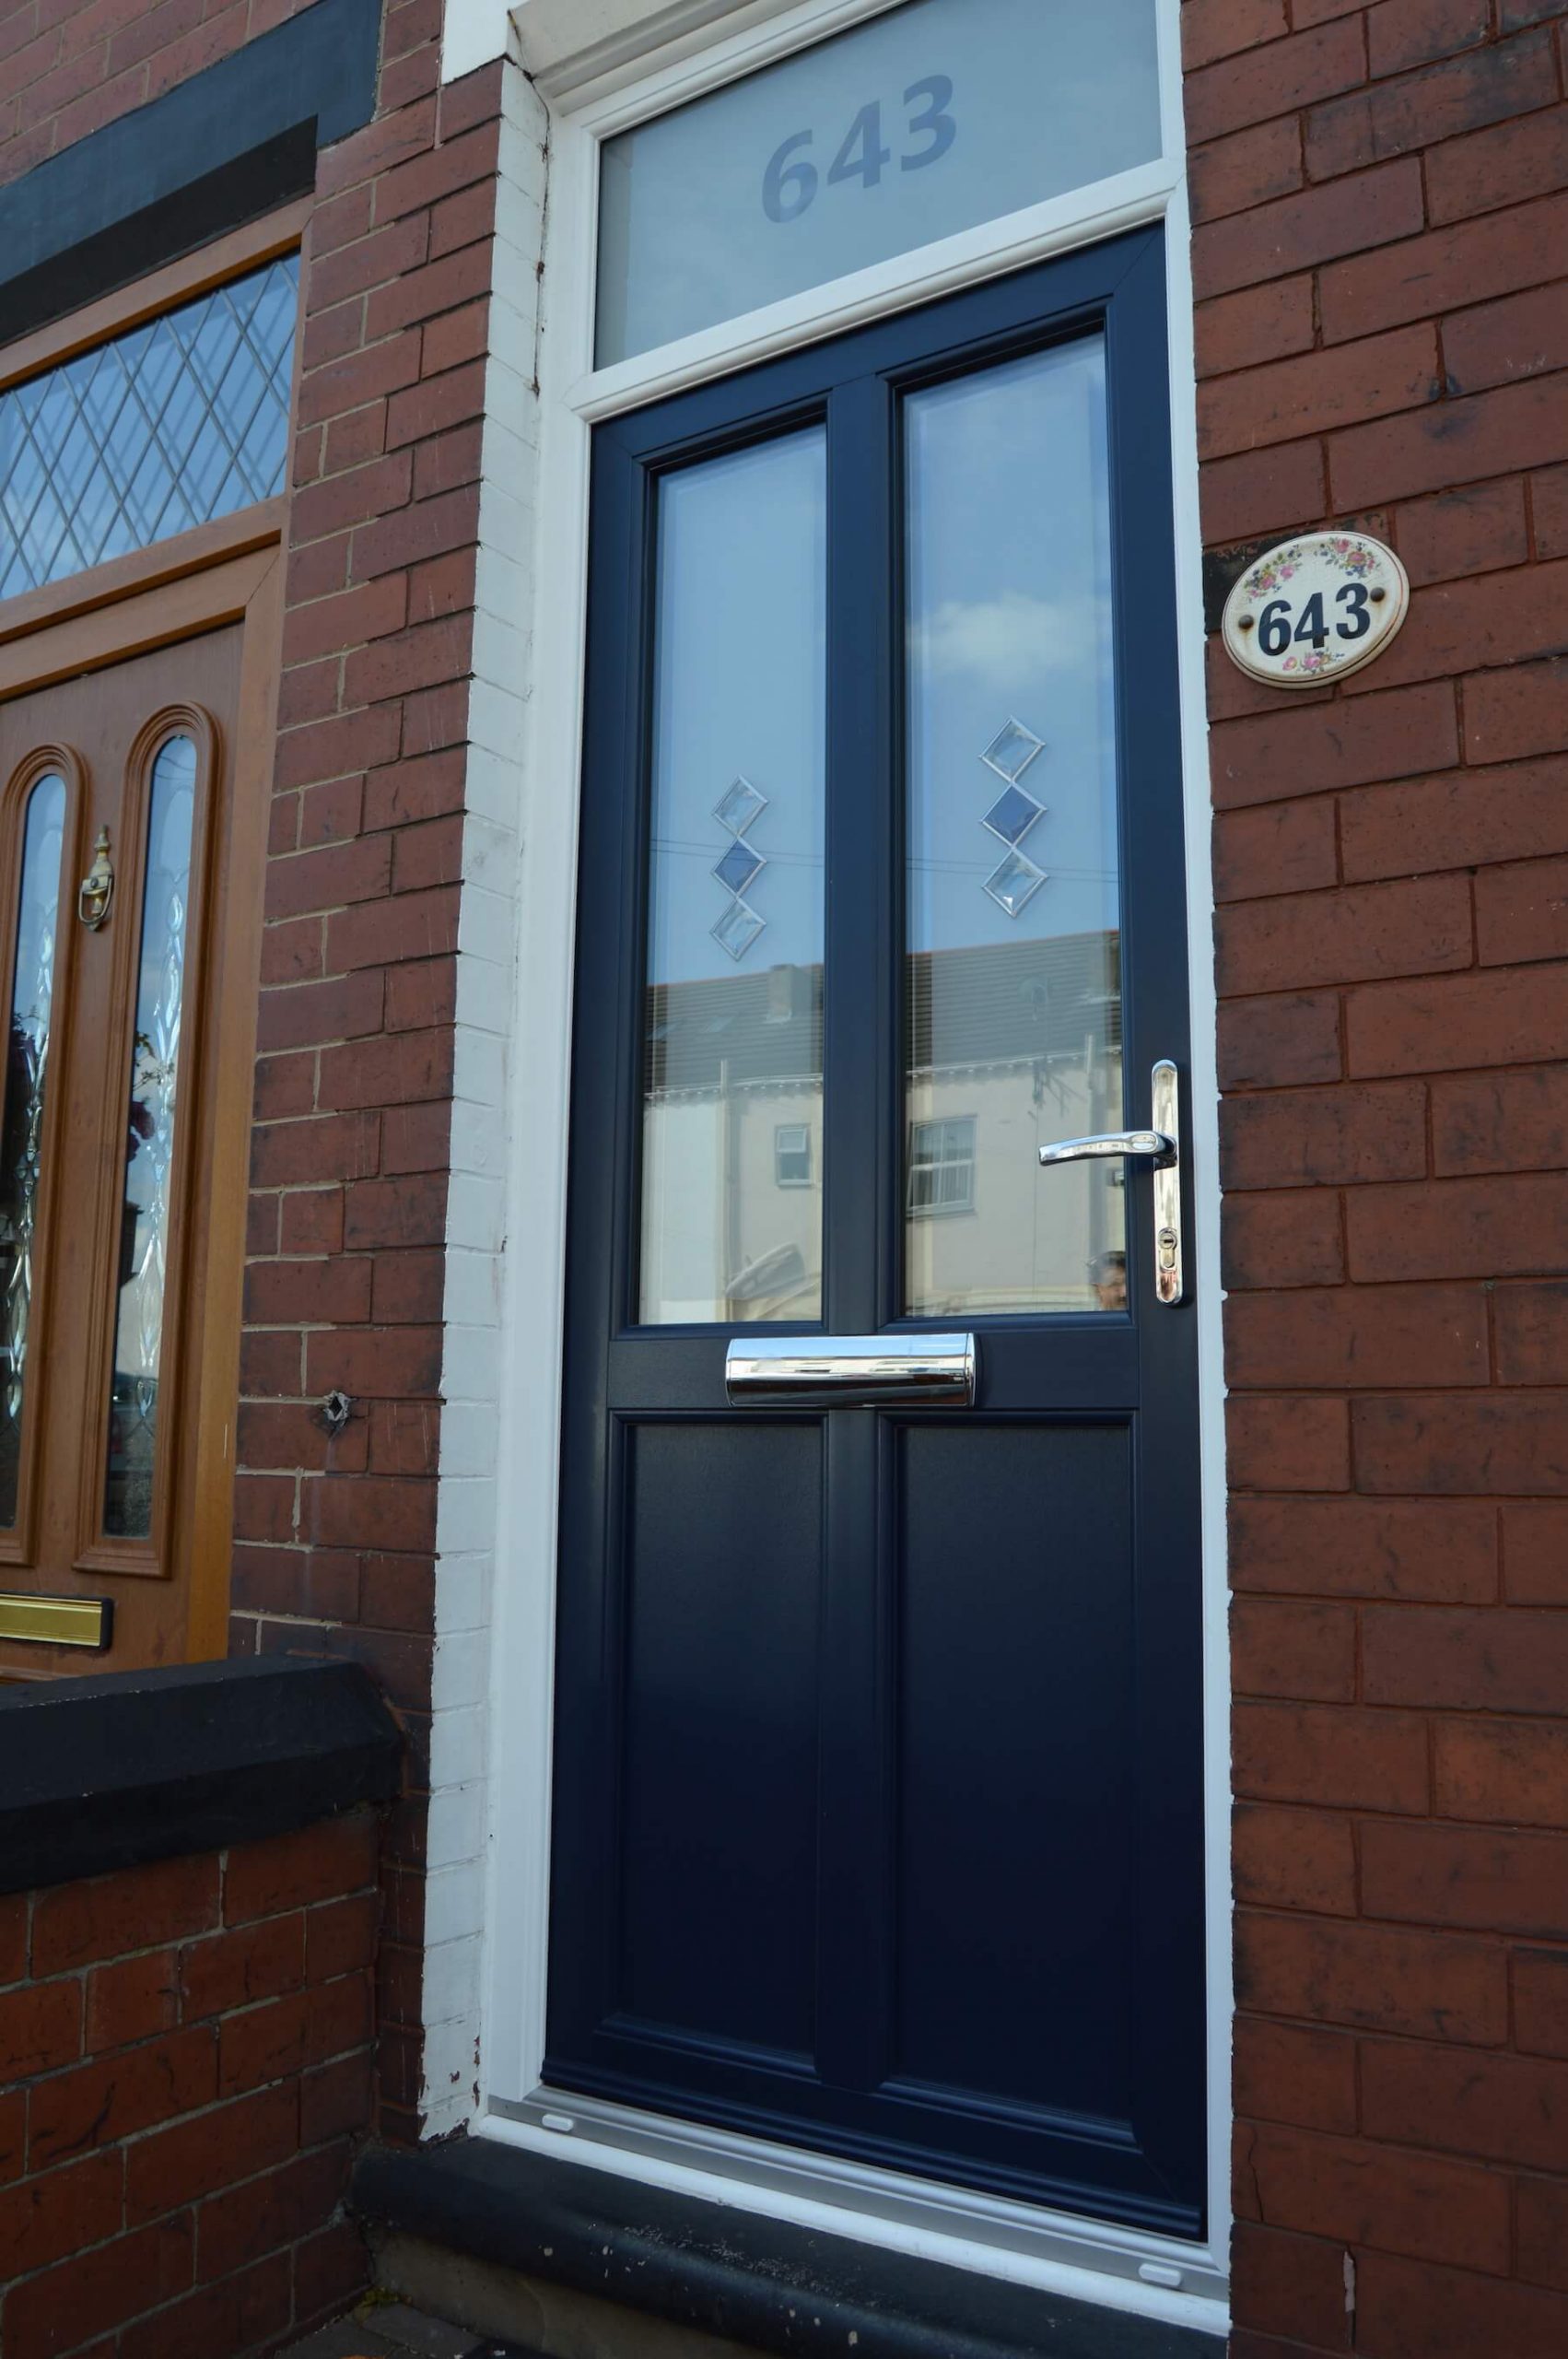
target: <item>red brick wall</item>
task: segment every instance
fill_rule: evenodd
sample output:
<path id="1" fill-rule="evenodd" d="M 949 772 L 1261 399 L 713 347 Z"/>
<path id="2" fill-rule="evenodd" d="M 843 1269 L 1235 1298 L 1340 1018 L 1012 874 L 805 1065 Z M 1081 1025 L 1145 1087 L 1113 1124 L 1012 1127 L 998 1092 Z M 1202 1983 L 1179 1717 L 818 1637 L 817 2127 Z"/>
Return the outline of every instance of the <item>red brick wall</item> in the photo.
<path id="1" fill-rule="evenodd" d="M 438 0 L 406 0 L 386 18 L 380 113 L 364 130 L 322 155 L 310 230 L 273 819 L 266 890 L 235 1515 L 231 1652 L 335 1651 L 365 1661 L 398 1709 L 410 1741 L 413 1794 L 394 1818 L 387 1848 L 388 1936 L 380 1954 L 384 2126 L 413 2133 L 419 2092 L 424 1765 L 427 1755 L 452 1031 L 480 444 L 501 68 L 438 89 Z M 335 1389 L 355 1404 L 341 1437 L 329 1438 L 319 1405 Z"/>
<path id="2" fill-rule="evenodd" d="M 427 1748 L 453 1000 L 482 405 L 500 89 L 499 66 L 439 88 L 440 0 L 396 0 L 385 12 L 376 113 L 365 129 L 322 153 L 305 251 L 303 322 L 276 763 L 266 890 L 235 1508 L 230 1652 L 341 1652 L 364 1660 L 398 1709 L 410 1743 L 411 1792 L 388 1834 L 380 2015 L 389 2128 L 413 2130 L 418 2091 L 423 1765 Z M 302 0 L 89 1 L 72 9 L 50 0 L 0 1 L 0 180 L 16 174 L 293 13 Z M 355 1404 L 342 1436 L 329 1438 L 320 1403 L 338 1389 Z"/>
<path id="3" fill-rule="evenodd" d="M 310 0 L 0 0 L 0 183 L 17 178 L 48 157 L 176 85 L 310 5 Z"/>
<path id="4" fill-rule="evenodd" d="M 1237 1953 L 1235 2359 L 1549 2359 L 1568 2350 L 1568 31 L 1560 0 L 1186 0 L 1205 537 L 1219 549 L 1332 519 L 1359 519 L 1398 548 L 1414 587 L 1410 620 L 1386 656 L 1328 695 L 1254 689 L 1211 642 L 1235 1616 Z"/>
<path id="5" fill-rule="evenodd" d="M 339 2310 L 368 2280 L 363 2244 L 339 2212 L 353 2144 L 369 2120 L 378 1819 L 366 1812 L 296 1834 L 0 1900 L 0 2349 L 17 2359 L 242 2359 Z"/>

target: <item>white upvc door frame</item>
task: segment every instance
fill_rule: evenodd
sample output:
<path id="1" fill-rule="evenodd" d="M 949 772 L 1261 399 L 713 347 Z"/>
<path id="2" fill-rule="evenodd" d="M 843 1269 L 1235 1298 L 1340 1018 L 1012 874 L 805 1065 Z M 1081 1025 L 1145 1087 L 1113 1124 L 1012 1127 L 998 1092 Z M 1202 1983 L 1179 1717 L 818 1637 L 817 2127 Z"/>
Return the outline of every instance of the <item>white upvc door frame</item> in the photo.
<path id="1" fill-rule="evenodd" d="M 703 33 L 587 82 L 544 73 L 535 86 L 550 111 L 538 376 L 540 430 L 529 721 L 519 769 L 519 975 L 507 1199 L 498 1488 L 489 1744 L 490 1823 L 476 2134 L 1129 2310 L 1223 2330 L 1228 2287 L 1231 1981 L 1230 1778 L 1215 1018 L 1194 360 L 1176 0 L 1158 0 L 1164 159 L 845 277 L 610 369 L 592 369 L 599 147 L 614 134 L 897 4 L 897 0 L 745 0 Z M 590 445 L 594 423 L 778 353 L 1127 229 L 1164 220 L 1167 229 L 1171 417 L 1185 780 L 1204 1555 L 1211 2232 L 1203 2244 L 1184 2244 L 544 2090 L 554 1640 L 571 1009 L 587 592 Z"/>

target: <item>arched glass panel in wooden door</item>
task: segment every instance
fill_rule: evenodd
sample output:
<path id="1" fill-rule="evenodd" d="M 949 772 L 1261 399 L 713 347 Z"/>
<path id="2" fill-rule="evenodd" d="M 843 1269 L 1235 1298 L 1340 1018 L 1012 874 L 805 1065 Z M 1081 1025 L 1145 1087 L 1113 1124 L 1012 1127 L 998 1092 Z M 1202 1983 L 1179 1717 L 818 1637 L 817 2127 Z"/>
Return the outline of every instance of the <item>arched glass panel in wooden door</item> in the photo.
<path id="1" fill-rule="evenodd" d="M 118 1240 L 117 1286 L 102 1528 L 110 1537 L 145 1539 L 152 1534 L 166 1305 L 169 1297 L 178 1077 L 184 993 L 197 769 L 196 746 L 188 734 L 168 737 L 154 758 L 146 828 L 146 852 L 123 1156 L 124 1182 Z"/>
<path id="2" fill-rule="evenodd" d="M 24 1411 L 29 1401 L 36 1352 L 33 1314 L 37 1273 L 36 1252 L 44 1151 L 46 1097 L 53 1028 L 60 885 L 68 798 L 64 777 L 53 768 L 39 777 L 28 792 L 22 826 L 3 1110 L 0 1114 L 0 1530 L 15 1530 L 20 1505 Z"/>

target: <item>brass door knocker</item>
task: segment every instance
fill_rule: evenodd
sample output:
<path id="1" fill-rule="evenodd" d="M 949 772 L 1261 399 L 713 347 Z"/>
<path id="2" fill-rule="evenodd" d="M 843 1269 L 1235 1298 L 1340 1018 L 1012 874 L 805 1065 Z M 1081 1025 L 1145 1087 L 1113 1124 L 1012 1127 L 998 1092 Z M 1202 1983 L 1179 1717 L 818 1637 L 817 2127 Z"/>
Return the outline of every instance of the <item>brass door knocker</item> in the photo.
<path id="1" fill-rule="evenodd" d="M 88 930 L 99 930 L 108 918 L 113 897 L 115 875 L 110 854 L 109 832 L 106 827 L 99 831 L 91 867 L 80 884 L 78 897 L 78 918 Z"/>

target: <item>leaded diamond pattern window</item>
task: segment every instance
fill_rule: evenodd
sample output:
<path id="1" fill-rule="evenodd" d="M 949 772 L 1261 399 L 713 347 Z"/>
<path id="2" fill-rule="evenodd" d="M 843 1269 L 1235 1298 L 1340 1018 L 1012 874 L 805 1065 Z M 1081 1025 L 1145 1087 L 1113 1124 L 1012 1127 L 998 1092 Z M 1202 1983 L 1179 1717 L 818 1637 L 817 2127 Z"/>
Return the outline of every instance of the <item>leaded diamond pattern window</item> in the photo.
<path id="1" fill-rule="evenodd" d="M 298 265 L 291 253 L 0 394 L 0 598 L 31 590 L 272 497 L 284 489 Z"/>

